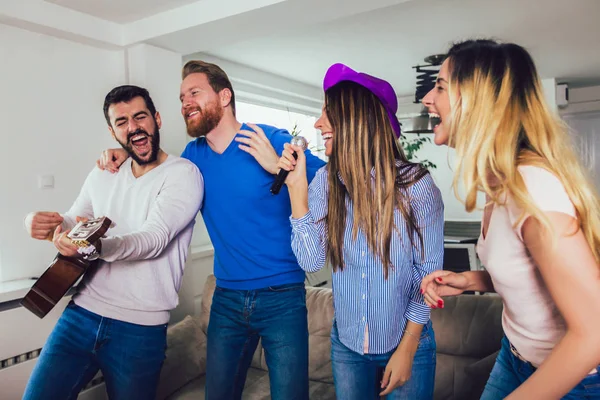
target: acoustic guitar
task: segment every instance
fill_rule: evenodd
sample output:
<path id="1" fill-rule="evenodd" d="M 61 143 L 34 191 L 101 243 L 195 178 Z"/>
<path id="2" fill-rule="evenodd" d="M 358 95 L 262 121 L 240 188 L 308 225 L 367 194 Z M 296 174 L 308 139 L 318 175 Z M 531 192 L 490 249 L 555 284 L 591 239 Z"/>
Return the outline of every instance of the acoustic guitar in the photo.
<path id="1" fill-rule="evenodd" d="M 67 257 L 58 253 L 50 265 L 34 284 L 23 299 L 20 304 L 40 318 L 44 318 L 71 288 L 97 261 L 87 257 Z M 97 245 L 97 241 L 102 237 L 110 227 L 112 223 L 110 219 L 105 217 L 79 222 L 67 235 L 73 243 L 81 248 L 91 248 L 90 245 Z"/>

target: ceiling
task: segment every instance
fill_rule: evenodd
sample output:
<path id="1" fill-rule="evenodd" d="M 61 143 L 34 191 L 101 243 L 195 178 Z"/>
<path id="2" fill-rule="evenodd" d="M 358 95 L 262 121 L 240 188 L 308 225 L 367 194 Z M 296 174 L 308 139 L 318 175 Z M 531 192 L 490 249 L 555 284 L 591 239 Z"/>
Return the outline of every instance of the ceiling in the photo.
<path id="1" fill-rule="evenodd" d="M 416 73 L 411 67 L 422 62 L 427 55 L 445 52 L 453 41 L 473 37 L 493 37 L 523 45 L 532 53 L 542 77 L 551 78 L 574 85 L 600 84 L 600 0 L 290 0 L 20 0 L 0 2 L 0 22 L 99 46 L 122 49 L 138 43 L 148 43 L 186 55 L 201 52 L 318 87 L 328 66 L 336 62 L 344 62 L 356 69 L 383 77 L 392 83 L 400 96 L 410 96 L 414 91 Z"/>
<path id="2" fill-rule="evenodd" d="M 135 21 L 189 4 L 199 1 L 197 0 L 44 0 L 44 1 L 87 14 L 109 21 L 119 23 L 127 23 Z"/>
<path id="3" fill-rule="evenodd" d="M 357 69 L 386 78 L 393 84 L 399 95 L 409 95 L 414 91 L 416 74 L 411 67 L 422 62 L 425 56 L 445 52 L 453 41 L 474 37 L 493 37 L 523 45 L 532 53 L 542 77 L 568 81 L 574 85 L 600 81 L 600 0 L 422 0 L 409 2 L 333 21 L 273 33 L 269 35 L 209 49 L 208 53 L 306 83 L 319 85 L 328 66 L 336 62 L 344 62 Z"/>

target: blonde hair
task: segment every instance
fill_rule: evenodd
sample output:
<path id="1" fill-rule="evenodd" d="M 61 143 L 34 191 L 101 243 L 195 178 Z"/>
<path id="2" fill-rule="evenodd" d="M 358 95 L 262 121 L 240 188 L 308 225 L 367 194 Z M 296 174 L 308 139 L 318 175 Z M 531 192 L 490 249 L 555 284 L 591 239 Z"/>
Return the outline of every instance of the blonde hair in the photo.
<path id="1" fill-rule="evenodd" d="M 459 161 L 453 184 L 457 196 L 459 183 L 463 184 L 466 194 L 464 201 L 467 212 L 476 208 L 477 191 L 483 191 L 497 204 L 503 204 L 508 193 L 523 211 L 520 221 L 528 214 L 537 219 L 547 231 L 552 232 L 549 220 L 533 201 L 518 170 L 520 165 L 532 165 L 546 169 L 560 180 L 575 208 L 579 225 L 598 263 L 600 260 L 600 205 L 595 189 L 576 156 L 566 127 L 549 108 L 542 93 L 541 83 L 532 59 L 526 50 L 515 44 L 503 44 L 488 40 L 473 40 L 454 45 L 448 54 L 449 70 L 449 92 L 452 112 L 450 124 L 449 144 L 456 149 Z"/>
<path id="2" fill-rule="evenodd" d="M 343 252 L 347 213 L 346 199 L 352 201 L 353 215 L 352 237 L 356 240 L 359 229 L 364 233 L 370 251 L 381 259 L 386 280 L 391 266 L 391 239 L 394 231 L 399 229 L 394 223 L 394 212 L 397 208 L 402 214 L 411 246 L 416 247 L 415 238 L 423 250 L 423 238 L 411 205 L 408 188 L 427 174 L 427 170 L 419 164 L 409 163 L 395 135 L 386 110 L 378 98 L 366 88 L 353 82 L 341 82 L 325 91 L 325 111 L 335 133 L 335 144 L 328 163 L 329 196 L 327 220 L 328 234 L 328 258 L 335 271 L 344 269 Z"/>

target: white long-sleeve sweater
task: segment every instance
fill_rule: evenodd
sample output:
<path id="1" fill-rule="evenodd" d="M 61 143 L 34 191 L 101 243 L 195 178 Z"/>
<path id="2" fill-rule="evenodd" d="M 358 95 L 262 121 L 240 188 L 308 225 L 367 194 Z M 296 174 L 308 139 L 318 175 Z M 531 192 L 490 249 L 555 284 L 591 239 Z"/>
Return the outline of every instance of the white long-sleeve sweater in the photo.
<path id="1" fill-rule="evenodd" d="M 68 212 L 64 214 L 63 229 L 72 229 L 77 216 L 92 218 L 106 216 L 115 223 L 102 240 L 101 261 L 96 268 L 87 272 L 73 300 L 77 305 L 102 316 L 141 325 L 157 325 L 169 322 L 170 311 L 178 305 L 178 295 L 195 220 L 203 199 L 203 178 L 197 167 L 187 160 L 170 155 L 163 163 L 140 177 L 135 178 L 132 172 L 130 157 L 121 167 L 118 173 L 114 174 L 94 168 L 88 176 L 76 200 Z"/>

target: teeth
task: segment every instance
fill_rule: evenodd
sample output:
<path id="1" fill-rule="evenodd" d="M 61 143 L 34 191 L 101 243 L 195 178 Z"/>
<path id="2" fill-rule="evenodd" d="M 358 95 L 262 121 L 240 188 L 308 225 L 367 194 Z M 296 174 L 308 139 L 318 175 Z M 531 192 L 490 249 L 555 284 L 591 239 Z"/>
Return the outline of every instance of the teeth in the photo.
<path id="1" fill-rule="evenodd" d="M 322 135 L 323 140 L 327 140 L 332 138 L 333 136 L 333 134 L 329 133 L 327 134 Z"/>
<path id="2" fill-rule="evenodd" d="M 133 143 L 133 141 L 137 141 L 142 139 L 146 137 L 145 135 L 136 135 L 138 136 L 134 136 L 131 140 Z"/>
<path id="3" fill-rule="evenodd" d="M 188 114 L 188 118 L 193 116 L 199 113 L 197 112 L 199 111 L 194 111 Z"/>
<path id="4" fill-rule="evenodd" d="M 429 113 L 429 117 L 432 118 L 436 118 L 441 119 L 440 115 L 435 113 Z"/>

